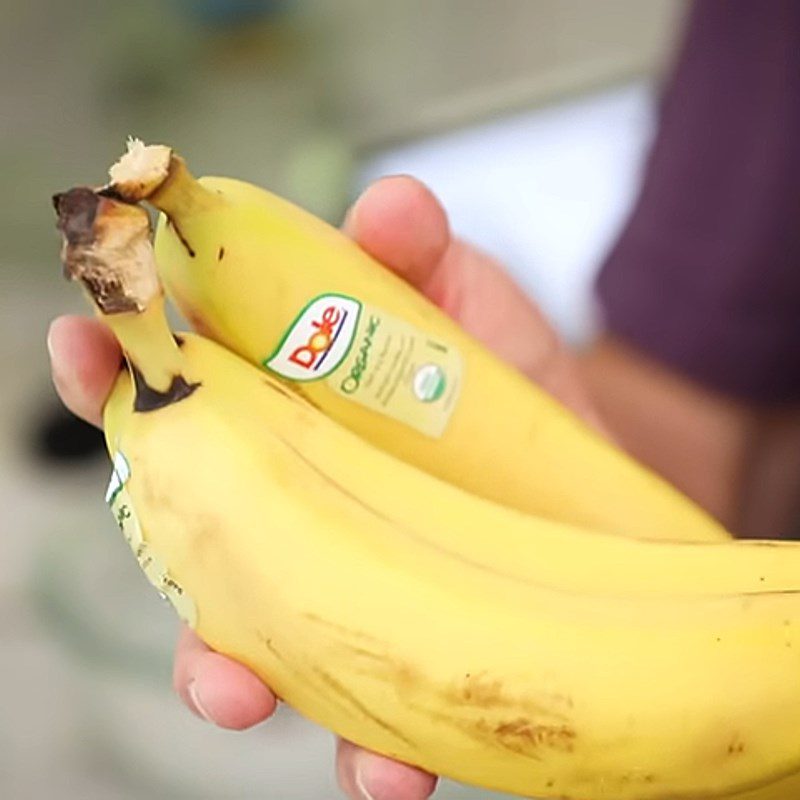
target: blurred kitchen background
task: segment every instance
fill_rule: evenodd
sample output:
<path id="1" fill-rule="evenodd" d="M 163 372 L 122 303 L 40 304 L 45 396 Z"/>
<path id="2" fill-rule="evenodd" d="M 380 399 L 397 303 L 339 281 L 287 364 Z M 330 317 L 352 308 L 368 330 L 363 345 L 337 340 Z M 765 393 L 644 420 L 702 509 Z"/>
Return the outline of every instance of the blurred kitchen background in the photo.
<path id="1" fill-rule="evenodd" d="M 61 279 L 50 195 L 77 183 L 100 183 L 130 134 L 176 146 L 198 173 L 227 174 L 260 183 L 337 223 L 358 189 L 381 174 L 406 172 L 425 180 L 448 206 L 455 230 L 500 257 L 572 342 L 584 339 L 591 324 L 591 279 L 633 200 L 651 128 L 655 92 L 684 9 L 678 0 L 407 0 L 395 3 L 366 0 L 137 0 L 0 0 L 0 335 L 2 367 L 0 502 L 4 512 L 0 552 L 0 638 L 3 668 L 0 686 L 0 798 L 7 800 L 253 799 L 312 800 L 336 797 L 332 738 L 283 709 L 271 723 L 242 735 L 215 730 L 184 711 L 170 691 L 171 652 L 176 624 L 139 572 L 102 499 L 109 468 L 97 434 L 80 427 L 59 410 L 49 378 L 45 349 L 46 324 L 57 313 L 86 311 L 78 290 Z M 437 798 L 490 798 L 489 793 L 444 783 Z"/>

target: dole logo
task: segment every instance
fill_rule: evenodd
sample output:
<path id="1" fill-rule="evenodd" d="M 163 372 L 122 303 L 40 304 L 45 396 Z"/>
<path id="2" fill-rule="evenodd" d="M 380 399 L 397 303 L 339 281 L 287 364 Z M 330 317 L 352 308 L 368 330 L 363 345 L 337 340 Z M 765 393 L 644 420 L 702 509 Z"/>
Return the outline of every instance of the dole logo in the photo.
<path id="1" fill-rule="evenodd" d="M 263 362 L 264 366 L 282 376 L 297 381 L 317 380 L 326 376 L 336 369 L 348 353 L 354 337 L 362 305 L 351 297 L 329 293 L 315 298 L 303 309 L 289 328 L 275 352 Z"/>

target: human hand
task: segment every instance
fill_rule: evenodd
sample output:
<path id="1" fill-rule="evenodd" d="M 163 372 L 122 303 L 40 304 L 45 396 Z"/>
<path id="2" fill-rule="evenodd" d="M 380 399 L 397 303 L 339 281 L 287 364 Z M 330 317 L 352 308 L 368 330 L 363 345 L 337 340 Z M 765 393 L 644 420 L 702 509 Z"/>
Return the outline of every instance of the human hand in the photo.
<path id="1" fill-rule="evenodd" d="M 343 228 L 362 248 L 420 290 L 478 339 L 597 428 L 601 426 L 581 385 L 573 358 L 541 314 L 494 260 L 451 235 L 446 214 L 432 194 L 420 183 L 406 176 L 381 179 L 366 191 L 347 215 Z M 194 713 L 225 728 L 246 729 L 271 716 L 278 702 L 270 690 L 244 666 L 210 650 L 186 627 L 179 638 L 175 656 L 174 685 L 181 699 Z M 63 402 L 76 415 L 99 426 L 104 402 L 119 371 L 121 353 L 109 329 L 99 321 L 80 317 L 61 317 L 53 322 L 48 337 L 54 383 Z M 416 768 L 391 761 L 341 740 L 337 749 L 337 777 L 345 793 L 355 800 L 424 800 L 434 791 L 436 778 Z"/>

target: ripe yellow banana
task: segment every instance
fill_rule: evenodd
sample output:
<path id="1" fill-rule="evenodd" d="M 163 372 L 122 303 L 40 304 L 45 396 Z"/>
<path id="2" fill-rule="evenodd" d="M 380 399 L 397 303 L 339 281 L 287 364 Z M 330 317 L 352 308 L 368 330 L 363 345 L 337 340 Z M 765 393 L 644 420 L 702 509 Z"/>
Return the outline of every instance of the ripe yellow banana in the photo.
<path id="1" fill-rule="evenodd" d="M 194 328 L 287 382 L 334 419 L 390 453 L 480 496 L 529 512 L 602 531 L 653 539 L 723 540 L 726 531 L 690 501 L 600 437 L 548 395 L 472 339 L 436 307 L 327 224 L 287 202 L 250 184 L 223 178 L 193 179 L 182 160 L 165 147 L 135 144 L 111 171 L 110 191 L 132 202 L 145 198 L 165 213 L 156 236 L 157 261 L 165 289 Z"/>
<path id="2" fill-rule="evenodd" d="M 80 280 L 123 346 L 131 373 L 119 377 L 105 408 L 105 431 L 114 466 L 108 499 L 146 574 L 209 645 L 247 665 L 301 713 L 360 745 L 457 780 L 520 795 L 588 800 L 689 800 L 797 784 L 800 756 L 800 545 L 788 542 L 665 543 L 618 537 L 525 514 L 471 495 L 391 456 L 338 425 L 282 384 L 208 339 L 190 333 L 175 337 L 168 328 L 149 243 L 146 213 L 86 188 L 57 196 L 67 271 Z"/>

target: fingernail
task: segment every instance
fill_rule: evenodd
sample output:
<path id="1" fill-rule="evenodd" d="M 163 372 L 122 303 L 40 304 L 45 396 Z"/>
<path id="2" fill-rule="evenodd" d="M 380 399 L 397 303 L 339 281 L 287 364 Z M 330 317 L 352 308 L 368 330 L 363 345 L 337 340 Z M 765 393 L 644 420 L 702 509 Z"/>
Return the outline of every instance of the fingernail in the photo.
<path id="1" fill-rule="evenodd" d="M 342 229 L 348 231 L 352 228 L 354 216 L 354 211 L 355 205 L 352 205 L 347 211 L 344 216 L 342 223 Z"/>
<path id="2" fill-rule="evenodd" d="M 366 771 L 363 764 L 359 763 L 356 768 L 354 780 L 356 788 L 360 794 L 362 800 L 375 800 L 374 796 L 370 793 L 365 784 L 365 773 Z"/>
<path id="3" fill-rule="evenodd" d="M 209 722 L 213 723 L 214 721 L 209 713 L 204 706 L 200 698 L 198 688 L 195 680 L 193 680 L 188 684 L 187 691 L 196 712 L 204 719 Z"/>
<path id="4" fill-rule="evenodd" d="M 63 358 L 56 343 L 57 342 L 56 331 L 60 323 L 60 319 L 56 319 L 51 322 L 49 327 L 46 339 L 46 343 L 51 365 L 51 370 L 53 381 L 57 386 L 65 383 L 63 372 Z"/>
<path id="5" fill-rule="evenodd" d="M 53 341 L 53 332 L 55 321 L 52 321 L 49 326 L 47 334 L 46 342 L 49 356 L 52 361 L 55 357 L 55 353 Z"/>
<path id="6" fill-rule="evenodd" d="M 55 362 L 59 360 L 60 353 L 58 351 L 55 334 L 61 323 L 61 318 L 56 318 L 50 322 L 47 334 L 46 341 L 49 356 L 51 361 Z"/>
<path id="7" fill-rule="evenodd" d="M 353 228 L 364 194 L 362 193 L 351 205 L 345 214 L 342 227 L 345 231 L 349 231 Z"/>

